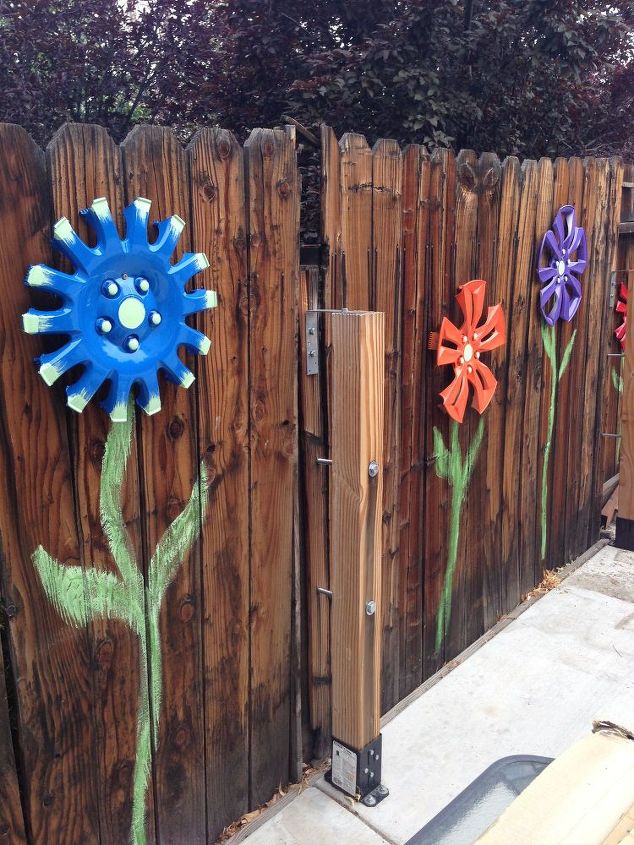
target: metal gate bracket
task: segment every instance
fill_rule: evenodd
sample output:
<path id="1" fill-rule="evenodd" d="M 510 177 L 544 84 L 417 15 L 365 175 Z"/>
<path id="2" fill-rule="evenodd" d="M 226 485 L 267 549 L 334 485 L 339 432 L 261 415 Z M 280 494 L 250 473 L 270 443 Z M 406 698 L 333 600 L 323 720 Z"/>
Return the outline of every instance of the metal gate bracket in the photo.
<path id="1" fill-rule="evenodd" d="M 319 345 L 318 322 L 318 313 L 315 311 L 307 311 L 305 316 L 306 340 L 306 371 L 307 375 L 315 375 L 319 373 Z"/>

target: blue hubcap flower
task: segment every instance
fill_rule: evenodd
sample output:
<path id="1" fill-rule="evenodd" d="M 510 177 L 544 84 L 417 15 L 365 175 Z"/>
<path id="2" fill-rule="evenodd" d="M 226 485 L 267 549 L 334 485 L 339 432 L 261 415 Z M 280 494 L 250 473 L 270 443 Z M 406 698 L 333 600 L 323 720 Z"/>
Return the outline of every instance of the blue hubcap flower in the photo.
<path id="1" fill-rule="evenodd" d="M 62 299 L 61 306 L 55 310 L 43 311 L 32 308 L 22 316 L 24 330 L 30 334 L 64 334 L 68 341 L 56 351 L 39 356 L 39 373 L 49 386 L 76 365 L 84 366 L 80 378 L 66 388 L 68 406 L 80 413 L 104 382 L 110 382 L 109 391 L 102 405 L 114 421 L 126 421 L 128 397 L 134 385 L 138 387 L 137 404 L 149 415 L 161 409 L 157 371 L 163 370 L 168 379 L 187 388 L 193 383 L 194 375 L 181 361 L 177 353 L 181 345 L 204 356 L 210 349 L 210 340 L 187 324 L 186 317 L 217 305 L 216 292 L 207 290 L 186 291 L 185 286 L 194 275 L 210 266 L 203 253 L 187 253 L 173 266 L 170 260 L 185 224 L 177 214 L 156 224 L 158 232 L 156 240 L 149 244 L 147 231 L 150 201 L 139 197 L 124 210 L 126 237 L 121 239 L 105 198 L 97 198 L 82 214 L 97 234 L 97 245 L 91 249 L 77 235 L 66 218 L 61 218 L 53 228 L 53 243 L 73 264 L 75 272 L 71 275 L 42 264 L 30 268 L 25 280 L 27 286 L 52 292 Z"/>

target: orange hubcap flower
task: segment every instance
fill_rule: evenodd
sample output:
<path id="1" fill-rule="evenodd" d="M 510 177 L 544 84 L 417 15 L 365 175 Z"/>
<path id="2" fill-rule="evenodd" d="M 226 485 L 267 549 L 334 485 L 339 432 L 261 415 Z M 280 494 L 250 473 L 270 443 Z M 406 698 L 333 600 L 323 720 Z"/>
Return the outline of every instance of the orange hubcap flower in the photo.
<path id="1" fill-rule="evenodd" d="M 452 365 L 454 370 L 454 378 L 448 387 L 440 393 L 444 408 L 450 416 L 459 423 L 463 422 L 469 396 L 469 384 L 473 389 L 473 406 L 481 415 L 490 402 L 497 386 L 497 380 L 490 369 L 481 359 L 481 353 L 488 352 L 506 343 L 506 331 L 504 315 L 500 304 L 488 308 L 487 317 L 482 325 L 478 325 L 483 312 L 486 288 L 485 280 L 472 280 L 460 287 L 456 298 L 464 318 L 462 325 L 459 329 L 446 316 L 441 323 L 437 348 L 437 366 Z"/>

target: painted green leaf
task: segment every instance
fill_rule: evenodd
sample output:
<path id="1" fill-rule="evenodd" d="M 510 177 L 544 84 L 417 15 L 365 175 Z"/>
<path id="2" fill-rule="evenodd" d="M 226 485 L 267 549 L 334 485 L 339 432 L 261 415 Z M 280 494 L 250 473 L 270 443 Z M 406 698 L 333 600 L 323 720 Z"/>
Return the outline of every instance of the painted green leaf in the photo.
<path id="1" fill-rule="evenodd" d="M 208 499 L 207 495 L 208 477 L 205 465 L 201 461 L 200 468 L 200 480 L 194 483 L 190 498 L 184 509 L 166 530 L 161 538 L 151 559 L 148 576 L 148 593 L 152 607 L 159 607 L 164 593 L 200 532 L 201 522 L 205 515 Z"/>
<path id="2" fill-rule="evenodd" d="M 556 356 L 556 350 L 555 346 L 556 340 L 555 326 L 551 327 L 543 323 L 541 325 L 541 330 L 544 347 L 546 354 L 552 365 L 553 371 L 556 371 L 556 364 L 555 360 Z"/>
<path id="3" fill-rule="evenodd" d="M 143 625 L 143 613 L 130 602 L 130 596 L 124 585 L 113 573 L 75 566 L 62 565 L 49 554 L 43 547 L 39 546 L 33 554 L 33 562 L 42 582 L 45 592 L 62 618 L 69 623 L 79 627 L 85 625 L 92 619 L 98 616 L 121 619 L 138 632 Z"/>
<path id="4" fill-rule="evenodd" d="M 577 330 L 575 329 L 567 345 L 562 358 L 559 368 L 558 377 L 559 382 L 568 366 L 571 358 L 572 350 L 576 336 Z"/>
<path id="5" fill-rule="evenodd" d="M 449 468 L 449 453 L 445 445 L 442 434 L 438 428 L 434 426 L 433 433 L 433 450 L 436 457 L 435 470 L 438 477 L 444 479 L 448 478 Z"/>
<path id="6" fill-rule="evenodd" d="M 611 377 L 613 385 L 615 389 L 619 394 L 623 393 L 623 377 L 618 373 L 614 367 L 613 367 L 611 371 Z"/>

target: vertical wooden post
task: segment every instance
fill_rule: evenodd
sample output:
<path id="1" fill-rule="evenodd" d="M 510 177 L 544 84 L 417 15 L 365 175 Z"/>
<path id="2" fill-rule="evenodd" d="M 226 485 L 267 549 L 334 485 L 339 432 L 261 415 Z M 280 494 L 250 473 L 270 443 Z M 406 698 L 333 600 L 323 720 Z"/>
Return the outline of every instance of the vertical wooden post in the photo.
<path id="1" fill-rule="evenodd" d="M 382 469 L 384 386 L 384 315 L 380 313 L 342 311 L 329 313 L 331 345 L 331 508 L 330 513 L 332 610 L 331 615 L 333 760 L 331 778 L 333 783 L 347 792 L 363 797 L 380 785 L 380 692 Z"/>

